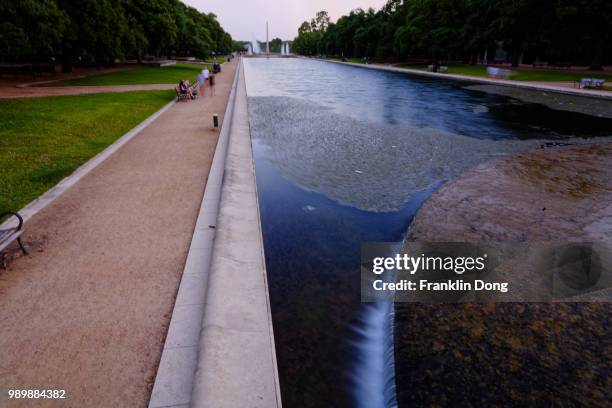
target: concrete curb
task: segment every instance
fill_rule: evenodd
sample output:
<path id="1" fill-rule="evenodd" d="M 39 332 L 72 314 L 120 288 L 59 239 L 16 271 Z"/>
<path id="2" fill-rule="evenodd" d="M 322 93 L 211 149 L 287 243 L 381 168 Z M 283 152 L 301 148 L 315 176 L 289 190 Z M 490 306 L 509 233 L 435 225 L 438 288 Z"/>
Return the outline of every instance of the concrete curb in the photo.
<path id="1" fill-rule="evenodd" d="M 191 401 L 193 383 L 199 351 L 199 340 L 208 286 L 209 272 L 214 242 L 227 154 L 234 110 L 236 90 L 240 70 L 238 66 L 235 74 L 220 133 L 210 170 L 193 236 L 178 291 L 169 328 L 149 404 L 150 408 L 174 406 L 188 406 Z"/>
<path id="2" fill-rule="evenodd" d="M 608 100 L 612 100 L 612 92 L 606 93 L 600 93 L 596 91 L 592 91 L 580 89 L 574 89 L 555 86 L 536 84 L 520 81 L 502 80 L 453 74 L 446 74 L 416 70 L 407 68 L 403 68 L 373 64 L 362 64 L 332 60 L 317 58 L 312 58 L 316 60 L 368 69 L 380 70 L 384 71 L 404 73 L 422 76 L 456 80 L 469 82 L 511 87 L 531 90 L 552 92 L 575 96 L 587 97 Z"/>
<path id="3" fill-rule="evenodd" d="M 138 125 L 129 131 L 99 153 L 78 168 L 70 175 L 65 178 L 53 187 L 18 211 L 25 222 L 50 204 L 66 191 L 118 150 L 170 108 L 176 103 L 175 99 L 161 108 Z M 5 229 L 15 227 L 18 223 L 13 217 L 0 225 L 0 229 Z"/>
<path id="4" fill-rule="evenodd" d="M 270 304 L 252 147 L 245 79 L 243 73 L 239 78 L 223 187 L 217 229 L 210 269 L 209 285 L 199 343 L 199 353 L 191 403 L 192 407 L 232 408 L 236 407 L 267 408 L 282 406 Z"/>

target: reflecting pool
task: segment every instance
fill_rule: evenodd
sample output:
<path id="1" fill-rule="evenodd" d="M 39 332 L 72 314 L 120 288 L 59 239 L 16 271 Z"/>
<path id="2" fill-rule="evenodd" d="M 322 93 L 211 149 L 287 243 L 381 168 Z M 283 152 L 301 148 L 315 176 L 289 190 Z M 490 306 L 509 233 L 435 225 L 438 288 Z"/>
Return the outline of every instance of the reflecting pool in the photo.
<path id="1" fill-rule="evenodd" d="M 283 405 L 290 407 L 341 406 L 396 406 L 394 372 L 411 362 L 397 360 L 388 337 L 393 335 L 393 309 L 360 304 L 360 243 L 365 242 L 402 240 L 418 208 L 438 186 L 477 164 L 505 155 L 538 148 L 550 141 L 578 143 L 612 134 L 612 120 L 554 108 L 545 104 L 472 88 L 469 83 L 419 77 L 306 59 L 284 58 L 244 58 L 252 139 Z M 386 318 L 392 325 L 379 321 Z"/>

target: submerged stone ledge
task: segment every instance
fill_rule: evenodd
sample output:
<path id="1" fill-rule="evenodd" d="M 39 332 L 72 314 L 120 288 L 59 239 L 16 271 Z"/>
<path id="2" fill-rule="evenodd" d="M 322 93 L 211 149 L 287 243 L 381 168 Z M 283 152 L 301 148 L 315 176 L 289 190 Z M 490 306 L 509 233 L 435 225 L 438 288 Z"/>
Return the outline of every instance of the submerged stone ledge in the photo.
<path id="1" fill-rule="evenodd" d="M 531 405 L 535 400 L 546 399 L 559 406 L 568 401 L 578 405 L 599 406 L 607 405 L 607 390 L 610 368 L 610 348 L 601 348 L 609 336 L 612 305 L 608 302 L 559 303 L 474 303 L 429 305 L 397 304 L 395 319 L 396 333 L 395 346 L 396 360 L 411 362 L 397 367 L 398 390 L 407 390 L 417 382 L 420 393 L 400 391 L 397 398 L 401 405 L 427 405 L 439 401 L 439 396 L 452 393 L 454 404 L 473 404 L 475 395 L 479 405 L 491 405 L 501 399 L 516 405 Z M 481 164 L 440 188 L 421 208 L 414 220 L 408 235 L 410 240 L 463 241 L 589 241 L 612 243 L 612 142 L 536 150 Z M 517 263 L 511 272 L 527 285 L 532 285 L 538 279 Z M 461 379 L 467 374 L 478 376 L 478 380 L 467 383 Z M 413 327 L 418 327 L 420 342 L 414 341 Z M 611 298 L 609 289 L 596 294 Z"/>
<path id="2" fill-rule="evenodd" d="M 419 210 L 411 226 L 408 236 L 410 240 L 465 241 L 503 240 L 532 241 L 612 241 L 612 143 L 602 143 L 543 149 L 506 157 L 480 165 L 439 189 Z"/>

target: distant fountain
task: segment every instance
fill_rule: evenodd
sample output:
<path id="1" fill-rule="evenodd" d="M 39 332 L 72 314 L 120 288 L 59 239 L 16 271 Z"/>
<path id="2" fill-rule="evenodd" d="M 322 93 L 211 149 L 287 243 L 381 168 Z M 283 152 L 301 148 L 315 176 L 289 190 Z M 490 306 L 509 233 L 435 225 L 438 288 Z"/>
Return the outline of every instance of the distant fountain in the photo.
<path id="1" fill-rule="evenodd" d="M 284 55 L 289 55 L 290 53 L 290 46 L 289 41 L 284 41 L 281 46 L 281 54 Z"/>
<path id="2" fill-rule="evenodd" d="M 251 49 L 253 54 L 260 54 L 261 52 L 261 50 L 259 42 L 256 38 L 252 38 L 254 39 L 251 42 Z"/>

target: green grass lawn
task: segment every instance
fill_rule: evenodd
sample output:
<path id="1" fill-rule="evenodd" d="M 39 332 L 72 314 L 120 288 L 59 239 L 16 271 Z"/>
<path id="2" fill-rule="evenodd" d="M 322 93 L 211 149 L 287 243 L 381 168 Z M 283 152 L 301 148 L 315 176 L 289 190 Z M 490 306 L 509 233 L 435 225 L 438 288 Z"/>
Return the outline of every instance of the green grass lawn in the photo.
<path id="1" fill-rule="evenodd" d="M 574 72 L 557 70 L 529 69 L 520 68 L 522 69 L 512 69 L 513 73 L 510 77 L 511 80 L 526 81 L 549 81 L 553 82 L 572 81 L 587 77 L 592 77 L 604 79 L 608 81 L 612 81 L 612 74 L 608 73 Z M 487 77 L 486 67 L 481 65 L 459 65 L 457 66 L 449 66 L 448 73 L 461 75 Z M 400 65 L 400 67 L 421 70 L 425 70 L 428 68 L 423 65 Z"/>
<path id="2" fill-rule="evenodd" d="M 178 84 L 179 80 L 186 79 L 194 83 L 199 71 L 203 70 L 203 65 L 189 64 L 178 64 L 165 67 L 151 67 L 141 66 L 116 72 L 100 74 L 96 74 L 82 78 L 75 78 L 40 85 L 42 86 L 89 86 L 112 85 L 162 84 L 173 83 Z"/>
<path id="3" fill-rule="evenodd" d="M 517 71 L 510 78 L 514 80 L 527 81 L 550 81 L 554 82 L 569 81 L 574 81 L 585 77 L 605 79 L 608 81 L 612 80 L 612 75 L 607 73 L 580 72 L 558 71 L 536 70 L 526 70 L 522 69 Z"/>
<path id="4" fill-rule="evenodd" d="M 11 99 L 0 100 L 0 170 L 0 212 L 19 209 L 46 191 L 128 131 L 137 125 L 173 98 L 173 91 L 145 91 L 139 92 L 97 94 Z"/>
<path id="5" fill-rule="evenodd" d="M 228 56 L 217 56 L 213 58 L 208 58 L 204 61 L 206 62 L 213 63 L 213 62 L 222 63 L 227 61 Z"/>

